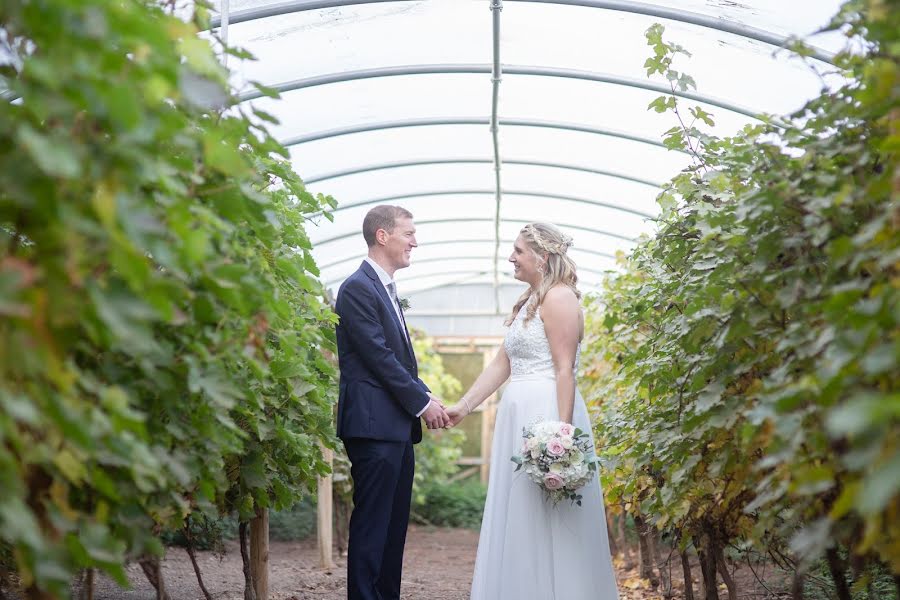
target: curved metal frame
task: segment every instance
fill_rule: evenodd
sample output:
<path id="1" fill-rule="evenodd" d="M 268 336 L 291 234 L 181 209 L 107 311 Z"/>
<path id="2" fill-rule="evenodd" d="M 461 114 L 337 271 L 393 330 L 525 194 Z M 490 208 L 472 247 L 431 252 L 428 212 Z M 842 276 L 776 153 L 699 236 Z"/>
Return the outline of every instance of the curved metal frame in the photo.
<path id="1" fill-rule="evenodd" d="M 493 14 L 493 65 L 417 65 L 375 68 L 328 74 L 300 79 L 275 86 L 277 90 L 283 92 L 340 82 L 382 77 L 433 74 L 468 73 L 492 73 L 493 99 L 490 124 L 493 140 L 496 185 L 493 191 L 437 192 L 393 197 L 347 205 L 337 210 L 403 198 L 468 193 L 492 194 L 496 196 L 496 213 L 494 217 L 494 292 L 499 286 L 498 259 L 500 216 L 500 203 L 503 192 L 500 180 L 501 161 L 499 157 L 497 104 L 500 79 L 499 48 L 499 16 L 503 0 L 491 0 L 490 7 Z M 537 3 L 589 7 L 652 16 L 710 28 L 780 47 L 787 47 L 792 39 L 763 30 L 706 15 L 627 0 L 507 0 Z M 568 78 L 623 86 L 686 98 L 757 119 L 766 119 L 756 112 L 726 100 L 694 92 L 676 91 L 664 85 L 610 74 L 541 66 L 514 66 L 503 69 L 506 73 L 531 76 Z M 327 7 L 380 3 L 394 0 L 294 0 L 277 5 L 237 12 L 232 16 L 235 23 L 262 17 Z M 312 181 L 317 181 L 383 169 L 430 164 L 447 164 L 455 161 L 445 159 L 440 161 L 411 161 L 407 163 L 368 166 L 324 175 Z M 650 217 L 647 213 L 609 204 L 576 197 L 524 192 L 520 195 L 569 200 Z M 355 132 L 345 128 L 339 133 L 333 130 L 290 140 L 291 145 L 312 140 Z M 812 57 L 832 63 L 832 55 L 817 48 L 812 48 Z M 250 91 L 240 95 L 242 101 L 262 97 L 260 92 Z M 434 220 L 429 222 L 450 222 L 483 221 L 488 219 L 458 219 L 454 220 Z M 368 125 L 368 130 L 386 129 L 385 124 Z M 317 242 L 324 244 L 347 236 Z M 602 235 L 610 233 L 582 228 Z M 637 183 L 655 185 L 643 179 Z M 447 260 L 441 256 L 430 261 Z M 226 9 L 226 27 L 230 16 Z M 614 178 L 618 174 L 604 173 Z M 489 161 L 468 160 L 472 163 Z M 522 164 L 538 165 L 531 161 Z M 408 120 L 404 126 L 412 126 Z"/>
<path id="2" fill-rule="evenodd" d="M 280 93 L 324 85 L 374 78 L 436 74 L 492 74 L 492 65 L 476 64 L 437 64 L 435 65 L 410 65 L 365 69 L 320 75 L 285 82 L 269 86 Z M 564 78 L 612 84 L 666 94 L 673 94 L 672 89 L 663 84 L 611 74 L 572 69 L 534 66 L 503 66 L 503 74 Z M 758 112 L 722 99 L 700 93 L 676 90 L 673 95 L 738 113 L 756 119 L 762 120 L 762 115 Z M 263 97 L 263 93 L 254 89 L 239 94 L 240 101 L 244 102 Z"/>
<path id="3" fill-rule="evenodd" d="M 418 166 L 470 164 L 493 164 L 493 160 L 489 159 L 463 158 L 443 158 L 437 159 L 402 161 L 371 165 L 327 173 L 304 179 L 305 183 L 309 185 L 327 180 L 377 171 Z M 527 160 L 509 159 L 503 159 L 503 165 L 520 165 L 562 169 L 576 171 L 619 179 L 657 188 L 663 186 L 662 182 L 656 182 L 646 179 L 612 171 L 562 163 Z"/>
<path id="4" fill-rule="evenodd" d="M 457 261 L 472 260 L 483 261 L 490 260 L 492 257 L 482 254 L 477 255 L 434 257 L 415 260 L 410 266 L 415 266 L 421 264 L 427 264 L 445 261 Z M 355 267 L 350 270 L 337 277 L 331 277 L 325 283 L 326 287 L 344 279 L 354 272 L 356 269 Z M 443 273 L 439 271 L 435 273 L 422 274 L 422 277 L 431 276 L 435 276 Z M 412 279 L 413 277 L 401 279 L 403 281 Z"/>
<path id="5" fill-rule="evenodd" d="M 768 31 L 727 20 L 689 11 L 665 7 L 627 0 L 506 0 L 510 2 L 526 2 L 578 6 L 637 14 L 681 22 L 724 32 L 783 48 L 790 43 L 791 39 Z M 404 1 L 408 0 L 292 0 L 273 5 L 231 12 L 229 21 L 234 24 L 275 16 L 318 9 L 344 6 Z M 812 47 L 812 56 L 823 62 L 833 63 L 835 55 L 822 49 Z M 211 24 L 213 28 L 218 27 L 220 23 L 219 17 L 214 17 Z"/>
<path id="6" fill-rule="evenodd" d="M 410 295 L 421 293 L 458 285 L 470 284 L 473 277 L 467 277 L 461 279 L 429 286 L 412 290 L 407 292 Z M 584 287 L 595 288 L 598 284 L 584 280 L 580 280 L 578 283 Z M 490 272 L 483 272 L 474 274 L 476 277 L 488 274 Z M 512 281 L 507 281 L 500 284 L 502 285 L 509 285 Z M 449 316 L 466 316 L 461 313 L 457 313 L 457 315 L 446 315 Z M 410 314 L 410 318 L 420 315 Z"/>
<path id="7" fill-rule="evenodd" d="M 470 243 L 494 243 L 496 238 L 485 238 L 461 239 L 430 241 L 419 245 L 419 248 Z M 353 260 L 363 260 L 367 255 L 367 253 L 358 253 L 353 255 L 342 258 L 338 260 L 334 260 L 327 264 L 317 265 L 320 271 L 333 267 L 341 263 Z M 570 250 L 611 259 L 618 258 L 613 254 L 575 246 L 571 246 Z M 511 239 L 501 239 L 500 244 L 511 244 L 515 241 Z"/>
<path id="8" fill-rule="evenodd" d="M 560 222 L 555 223 L 560 227 L 618 239 L 632 243 L 636 243 L 637 239 L 606 231 L 588 227 Z M 476 222 L 491 223 L 495 222 L 493 218 L 468 218 L 444 219 L 437 219 L 423 220 L 415 221 L 416 225 L 441 224 L 464 223 L 472 223 Z M 352 232 L 318 240 L 312 240 L 313 246 L 319 246 L 361 235 L 358 230 Z M 527 220 L 519 219 L 501 219 L 501 223 L 527 223 Z"/>
<path id="9" fill-rule="evenodd" d="M 407 292 L 410 295 L 448 287 L 470 283 L 473 279 L 490 273 L 490 271 L 481 271 L 483 272 L 472 273 L 465 277 L 447 282 L 436 284 L 414 289 Z M 513 279 L 512 281 L 508 280 L 503 283 L 505 284 L 509 284 L 516 280 Z M 410 279 L 405 280 L 409 281 Z"/>
<path id="10" fill-rule="evenodd" d="M 429 273 L 425 273 L 404 278 L 399 278 L 399 282 L 402 283 L 415 280 L 452 274 L 478 273 L 483 274 L 491 274 L 493 271 L 487 270 L 469 269 L 471 270 L 438 271 Z M 483 255 L 479 256 L 472 256 L 425 259 L 416 262 L 420 263 L 436 262 L 439 260 L 491 260 L 494 258 L 489 255 Z M 325 287 L 333 286 L 335 284 L 342 281 L 351 275 L 354 271 L 350 271 L 339 277 L 330 279 L 324 283 Z M 604 271 L 587 267 L 578 266 L 578 272 L 582 271 L 597 274 L 603 274 Z"/>
<path id="11" fill-rule="evenodd" d="M 337 128 L 290 137 L 281 141 L 282 145 L 289 147 L 329 138 L 360 133 L 379 131 L 390 129 L 431 126 L 490 125 L 489 119 L 469 117 L 449 117 L 447 118 L 414 118 L 362 124 Z M 587 133 L 617 138 L 665 148 L 661 140 L 620 131 L 613 129 L 556 121 L 537 119 L 500 119 L 500 126 L 515 126 L 541 128 Z M 680 149 L 675 151 L 687 154 L 688 152 Z"/>
<path id="12" fill-rule="evenodd" d="M 476 255 L 450 256 L 434 257 L 419 259 L 412 262 L 411 267 L 423 264 L 429 264 L 444 261 L 463 261 L 465 260 L 494 261 L 494 255 L 478 254 Z M 338 278 L 331 278 L 326 282 L 326 286 L 342 279 L 348 275 L 343 275 Z M 578 266 L 578 269 L 593 272 L 597 270 L 589 267 Z M 609 260 L 614 260 L 615 256 L 608 256 Z M 357 267 L 351 267 L 350 274 Z M 497 263 L 501 262 L 497 258 Z"/>
<path id="13" fill-rule="evenodd" d="M 462 269 L 464 270 L 441 271 L 426 274 L 416 275 L 404 278 L 399 278 L 399 283 L 404 284 L 402 283 L 423 279 L 441 276 L 464 275 L 471 275 L 480 276 L 490 274 L 492 271 L 473 269 Z M 326 288 L 342 281 L 352 273 L 348 274 L 340 278 L 329 280 L 323 284 Z M 414 293 L 421 290 L 409 290 L 408 293 Z"/>
<path id="14" fill-rule="evenodd" d="M 421 192 L 388 196 L 340 205 L 329 212 L 334 213 L 364 206 L 391 203 L 399 200 L 454 195 L 495 195 L 495 190 L 460 190 L 444 190 Z M 653 219 L 656 215 L 635 209 L 616 205 L 610 203 L 573 196 L 559 194 L 518 190 L 502 190 L 503 195 L 533 197 L 569 201 L 632 214 L 644 218 Z M 319 216 L 321 212 L 311 216 Z"/>

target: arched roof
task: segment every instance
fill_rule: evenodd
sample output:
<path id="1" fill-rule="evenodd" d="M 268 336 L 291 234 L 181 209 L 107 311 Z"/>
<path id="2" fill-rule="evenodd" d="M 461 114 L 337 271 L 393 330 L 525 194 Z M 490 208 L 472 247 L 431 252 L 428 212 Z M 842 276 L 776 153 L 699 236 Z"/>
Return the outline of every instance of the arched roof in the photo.
<path id="1" fill-rule="evenodd" d="M 643 32 L 656 21 L 666 26 L 666 38 L 687 48 L 693 55 L 675 65 L 697 81 L 697 89 L 678 93 L 687 102 L 715 114 L 715 134 L 728 135 L 763 114 L 782 114 L 800 107 L 828 81 L 831 56 L 844 42 L 838 34 L 814 35 L 839 9 L 840 0 L 673 0 L 650 2 L 603 0 L 221 0 L 214 24 L 230 44 L 249 50 L 258 60 L 229 63 L 239 86 L 248 86 L 241 99 L 279 119 L 273 131 L 289 148 L 296 168 L 312 192 L 332 195 L 341 203 L 332 220 L 313 218 L 308 228 L 325 283 L 334 289 L 357 267 L 366 250 L 358 228 L 367 209 L 380 202 L 400 203 L 415 214 L 420 245 L 409 268 L 397 273 L 401 294 L 412 299 L 409 322 L 437 335 L 484 335 L 496 332 L 509 303 L 521 290 L 505 260 L 517 231 L 529 220 L 555 221 L 576 240 L 572 250 L 584 289 L 596 289 L 618 252 L 630 250 L 639 234 L 652 232 L 658 186 L 688 164 L 691 157 L 662 147 L 662 133 L 676 124 L 671 117 L 646 110 L 648 103 L 670 89 L 666 81 L 646 78 L 643 63 L 650 54 Z M 814 47 L 806 60 L 783 48 L 799 37 Z M 278 90 L 282 99 L 262 97 L 249 89 L 251 80 Z"/>

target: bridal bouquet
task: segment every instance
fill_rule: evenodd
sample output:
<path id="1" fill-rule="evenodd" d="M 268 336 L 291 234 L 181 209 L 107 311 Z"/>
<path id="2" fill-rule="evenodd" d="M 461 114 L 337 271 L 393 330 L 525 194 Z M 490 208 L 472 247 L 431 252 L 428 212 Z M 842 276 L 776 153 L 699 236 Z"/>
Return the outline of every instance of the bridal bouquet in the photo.
<path id="1" fill-rule="evenodd" d="M 522 454 L 513 456 L 511 460 L 517 464 L 516 471 L 523 469 L 530 479 L 542 488 L 555 505 L 561 500 L 565 498 L 580 506 L 582 496 L 576 492 L 592 480 L 597 468 L 598 459 L 594 454 L 589 434 L 568 423 L 556 421 L 541 421 L 523 428 Z"/>

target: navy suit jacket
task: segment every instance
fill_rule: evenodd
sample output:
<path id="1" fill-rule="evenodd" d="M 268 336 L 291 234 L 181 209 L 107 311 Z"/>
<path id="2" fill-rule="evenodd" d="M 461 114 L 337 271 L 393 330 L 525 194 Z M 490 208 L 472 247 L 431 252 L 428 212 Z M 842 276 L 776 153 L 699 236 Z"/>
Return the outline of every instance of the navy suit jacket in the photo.
<path id="1" fill-rule="evenodd" d="M 340 318 L 336 331 L 340 372 L 340 384 L 336 433 L 341 439 L 360 438 L 390 441 L 422 441 L 421 419 L 415 415 L 423 410 L 429 401 L 427 386 L 419 379 L 416 358 L 404 332 L 405 326 L 397 316 L 387 292 L 373 268 L 366 261 L 341 285 L 336 302 L 336 311 Z"/>

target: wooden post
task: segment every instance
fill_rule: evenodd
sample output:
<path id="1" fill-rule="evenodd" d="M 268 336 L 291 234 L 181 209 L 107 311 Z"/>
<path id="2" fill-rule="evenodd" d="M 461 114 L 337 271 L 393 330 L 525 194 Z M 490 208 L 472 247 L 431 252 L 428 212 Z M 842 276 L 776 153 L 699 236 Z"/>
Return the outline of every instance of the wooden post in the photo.
<path id="1" fill-rule="evenodd" d="M 250 523 L 250 569 L 257 600 L 268 600 L 268 577 L 269 555 L 269 514 L 267 509 L 257 509 L 257 516 Z"/>
<path id="2" fill-rule="evenodd" d="M 330 569 L 334 567 L 332 554 L 333 542 L 333 504 L 332 475 L 318 478 L 317 528 L 317 535 L 320 560 L 320 564 L 323 569 Z M 322 448 L 323 457 L 329 466 L 333 466 L 333 450 L 326 448 Z"/>
<path id="3" fill-rule="evenodd" d="M 481 453 L 482 463 L 480 469 L 480 478 L 481 482 L 486 484 L 488 482 L 490 466 L 491 448 L 496 411 L 497 401 L 497 394 L 495 393 L 486 399 L 483 405 L 481 425 Z M 485 369 L 494 357 L 498 349 L 488 350 L 483 352 L 483 366 Z"/>

